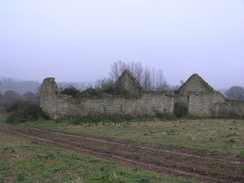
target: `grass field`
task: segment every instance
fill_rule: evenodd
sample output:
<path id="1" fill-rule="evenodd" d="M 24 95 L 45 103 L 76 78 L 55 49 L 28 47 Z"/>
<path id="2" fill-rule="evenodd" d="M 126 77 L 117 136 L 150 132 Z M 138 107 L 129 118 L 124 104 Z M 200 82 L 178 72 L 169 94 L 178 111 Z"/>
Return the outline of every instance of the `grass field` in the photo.
<path id="1" fill-rule="evenodd" d="M 162 182 L 194 182 L 194 181 L 172 178 L 165 175 L 144 170 L 126 167 L 113 161 L 109 161 L 104 159 L 91 156 L 78 152 L 57 148 L 38 141 L 12 135 L 0 132 L 0 182 L 88 182 L 114 182 L 118 183 L 129 182 L 143 183 Z M 71 121 L 39 121 L 27 122 L 19 124 L 24 126 L 39 127 L 68 132 L 78 134 L 82 134 L 128 140 L 146 143 L 155 143 L 163 146 L 188 148 L 198 151 L 204 151 L 219 154 L 232 154 L 240 157 L 244 157 L 244 120 L 224 119 L 183 119 L 171 121 L 160 121 L 156 120 L 139 122 L 123 122 L 115 123 L 109 122 L 83 123 L 83 120 L 76 124 Z M 6 113 L 1 112 L 0 117 L 1 122 L 6 120 Z"/>
<path id="2" fill-rule="evenodd" d="M 6 114 L 5 109 L 0 107 L 0 121 L 6 121 L 7 119 L 7 112 Z"/>
<path id="3" fill-rule="evenodd" d="M 131 140 L 148 143 L 155 143 L 163 146 L 178 147 L 183 147 L 200 151 L 205 151 L 220 154 L 232 154 L 238 156 L 244 157 L 244 120 L 218 119 L 201 119 L 193 120 L 181 119 L 183 120 L 169 121 L 154 121 L 144 122 L 104 123 L 76 125 L 71 124 L 68 122 L 57 122 L 53 121 L 41 122 L 34 122 L 23 123 L 22 125 L 28 126 L 43 127 L 56 130 L 72 132 L 72 133 L 92 135 L 106 137 Z"/>
<path id="4" fill-rule="evenodd" d="M 116 183 L 152 183 L 156 182 L 179 183 L 190 183 L 195 181 L 184 180 L 176 178 L 172 178 L 161 174 L 143 170 L 136 168 L 121 167 L 115 162 L 95 157 L 72 151 L 50 146 L 38 141 L 12 135 L 10 135 L 0 131 L 0 182 L 28 183 L 35 182 L 52 182 L 97 183 L 107 182 Z"/>

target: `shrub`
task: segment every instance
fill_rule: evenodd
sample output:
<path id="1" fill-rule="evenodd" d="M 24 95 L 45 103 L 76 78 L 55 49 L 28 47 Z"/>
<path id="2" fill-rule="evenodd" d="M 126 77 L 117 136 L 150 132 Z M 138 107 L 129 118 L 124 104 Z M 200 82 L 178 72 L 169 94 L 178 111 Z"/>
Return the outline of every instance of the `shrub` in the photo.
<path id="1" fill-rule="evenodd" d="M 89 123 L 94 123 L 96 124 L 100 122 L 104 123 L 109 122 L 119 123 L 122 122 L 130 121 L 134 118 L 132 116 L 128 115 L 118 115 L 120 114 L 112 115 L 96 115 L 88 114 L 90 115 L 75 117 L 70 119 L 69 121 L 70 123 L 78 125 L 84 123 L 84 124 Z"/>
<path id="2" fill-rule="evenodd" d="M 70 86 L 66 88 L 61 91 L 60 93 L 63 94 L 69 95 L 73 97 L 74 98 L 78 98 L 80 96 L 81 92 L 79 90 L 72 86 Z"/>
<path id="3" fill-rule="evenodd" d="M 91 87 L 89 88 L 88 88 L 82 92 L 81 91 L 81 96 L 84 97 L 92 98 L 95 97 L 100 97 L 101 95 L 101 91 L 100 93 L 98 89 L 94 89 Z"/>
<path id="4" fill-rule="evenodd" d="M 164 121 L 165 120 L 174 120 L 177 118 L 172 114 L 171 114 L 164 112 L 162 113 L 157 111 L 155 112 L 156 118 L 157 118 Z"/>
<path id="5" fill-rule="evenodd" d="M 48 119 L 48 117 L 44 114 L 42 110 L 39 106 L 39 104 L 34 103 L 30 102 L 22 101 L 16 103 L 12 106 L 6 109 L 6 110 L 9 114 L 7 120 L 7 122 L 12 122 L 10 123 L 17 122 L 23 122 L 33 120 L 44 119 Z"/>
<path id="6" fill-rule="evenodd" d="M 113 86 L 110 87 L 104 90 L 102 90 L 103 92 L 109 94 L 114 95 L 127 97 L 131 97 L 131 94 L 127 91 L 119 87 Z"/>

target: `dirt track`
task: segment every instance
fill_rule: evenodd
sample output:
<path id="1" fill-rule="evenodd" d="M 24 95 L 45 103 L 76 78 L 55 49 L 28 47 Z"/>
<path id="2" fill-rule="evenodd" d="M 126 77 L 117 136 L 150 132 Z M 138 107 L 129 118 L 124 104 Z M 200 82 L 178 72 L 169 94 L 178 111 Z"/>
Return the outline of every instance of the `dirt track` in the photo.
<path id="1" fill-rule="evenodd" d="M 23 127 L 14 125 L 10 125 L 2 122 L 0 122 L 0 130 L 9 133 L 25 137 L 42 141 L 54 145 L 73 150 L 80 151 L 101 157 L 115 160 L 127 165 L 164 173 L 176 177 L 194 178 L 206 182 L 244 182 L 244 174 L 243 170 L 244 166 L 244 159 L 242 158 L 229 155 L 216 155 L 208 153 L 198 152 L 184 149 L 164 147 L 153 144 L 146 144 L 135 142 L 111 139 L 92 136 L 79 135 L 61 132 L 38 128 Z"/>

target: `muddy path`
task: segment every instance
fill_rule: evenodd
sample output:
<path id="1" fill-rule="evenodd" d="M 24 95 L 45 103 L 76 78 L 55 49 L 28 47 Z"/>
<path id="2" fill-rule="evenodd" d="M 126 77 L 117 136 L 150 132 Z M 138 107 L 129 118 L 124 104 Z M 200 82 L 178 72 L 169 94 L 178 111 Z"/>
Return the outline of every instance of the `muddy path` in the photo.
<path id="1" fill-rule="evenodd" d="M 230 155 L 217 155 L 209 153 L 199 152 L 194 151 L 182 148 L 176 148 L 164 147 L 153 144 L 147 144 L 129 141 L 91 136 L 80 135 L 50 130 L 40 128 L 24 127 L 15 125 L 11 125 L 1 122 L 0 123 L 0 130 L 9 133 L 37 140 L 60 147 L 83 152 L 96 156 L 115 160 L 132 167 L 136 167 L 150 170 L 164 173 L 165 174 L 176 177 L 193 178 L 206 182 L 244 182 L 244 158 L 237 157 Z"/>

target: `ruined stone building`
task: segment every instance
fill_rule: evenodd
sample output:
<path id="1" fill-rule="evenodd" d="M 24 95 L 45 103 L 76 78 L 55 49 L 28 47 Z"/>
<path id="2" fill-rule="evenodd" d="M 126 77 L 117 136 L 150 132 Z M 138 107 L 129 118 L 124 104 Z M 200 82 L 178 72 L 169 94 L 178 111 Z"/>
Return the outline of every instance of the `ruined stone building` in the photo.
<path id="1" fill-rule="evenodd" d="M 112 95 L 105 95 L 97 97 L 80 97 L 78 100 L 69 95 L 60 94 L 60 93 L 54 78 L 47 78 L 43 81 L 40 92 L 40 106 L 47 115 L 53 119 L 55 119 L 73 116 L 84 116 L 89 114 L 102 115 L 119 114 L 142 115 L 154 115 L 158 113 L 176 114 L 179 109 L 185 109 L 187 114 L 202 117 L 229 117 L 227 116 L 243 118 L 244 116 L 244 102 L 226 100 L 224 96 L 219 92 L 216 91 L 197 74 L 193 74 L 179 89 L 175 91 L 171 90 L 167 91 L 144 91 L 140 84 L 133 76 L 130 71 L 125 70 L 118 80 L 114 85 L 120 90 L 126 91 L 127 95 L 120 95 L 116 96 Z"/>

